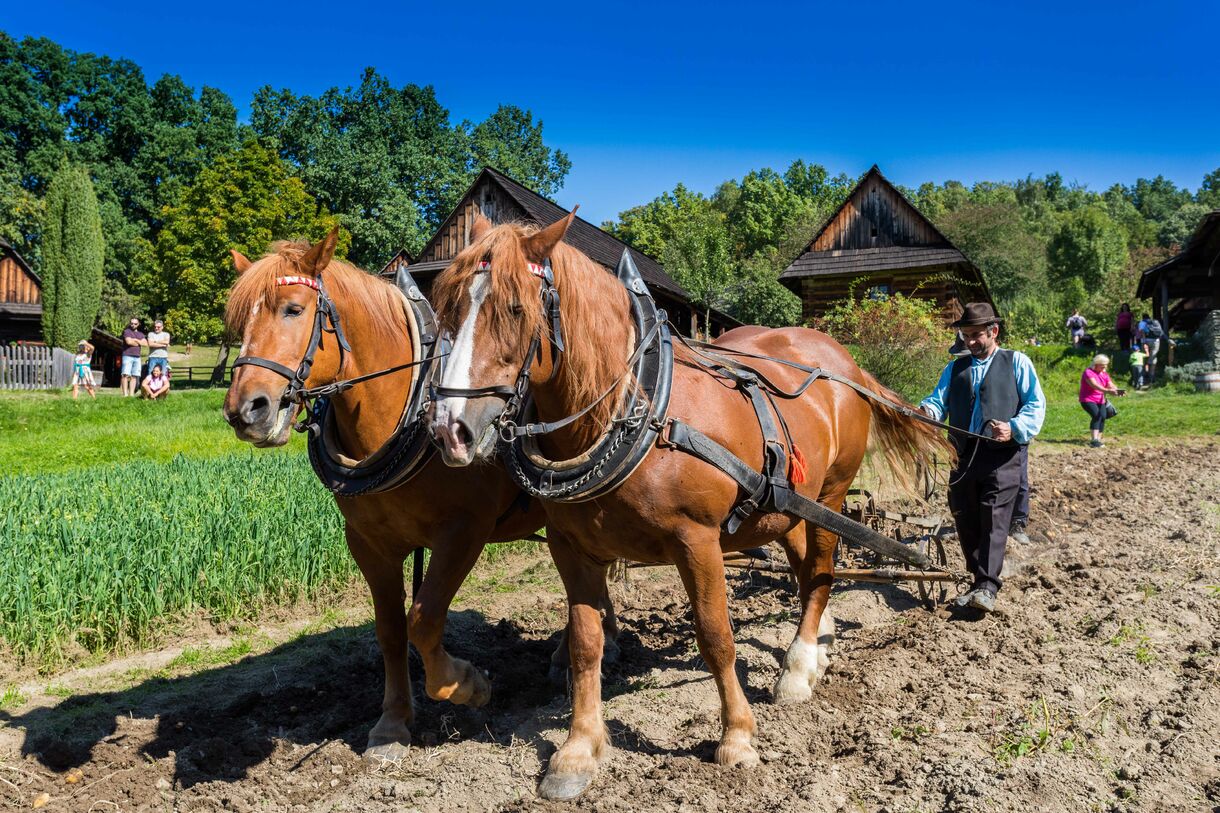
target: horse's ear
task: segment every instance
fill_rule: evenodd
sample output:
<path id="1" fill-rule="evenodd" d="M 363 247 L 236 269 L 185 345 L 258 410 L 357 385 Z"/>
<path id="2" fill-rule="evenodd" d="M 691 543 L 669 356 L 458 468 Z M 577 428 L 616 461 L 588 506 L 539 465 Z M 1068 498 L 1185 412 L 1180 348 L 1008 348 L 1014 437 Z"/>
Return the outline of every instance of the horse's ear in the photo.
<path id="1" fill-rule="evenodd" d="M 525 238 L 523 242 L 523 250 L 528 259 L 536 263 L 540 263 L 550 256 L 555 247 L 562 241 L 575 216 L 578 205 L 564 218 Z"/>
<path id="2" fill-rule="evenodd" d="M 492 228 L 494 224 L 480 212 L 476 212 L 475 217 L 471 225 L 470 232 L 470 244 L 476 243 L 483 239 Z"/>
<path id="3" fill-rule="evenodd" d="M 237 250 L 231 250 L 231 255 L 236 272 L 239 276 L 246 271 L 252 264 L 250 260 Z"/>
<path id="4" fill-rule="evenodd" d="M 316 275 L 329 265 L 336 249 L 339 230 L 337 225 L 323 240 L 313 245 L 302 257 L 300 263 L 302 270 Z"/>

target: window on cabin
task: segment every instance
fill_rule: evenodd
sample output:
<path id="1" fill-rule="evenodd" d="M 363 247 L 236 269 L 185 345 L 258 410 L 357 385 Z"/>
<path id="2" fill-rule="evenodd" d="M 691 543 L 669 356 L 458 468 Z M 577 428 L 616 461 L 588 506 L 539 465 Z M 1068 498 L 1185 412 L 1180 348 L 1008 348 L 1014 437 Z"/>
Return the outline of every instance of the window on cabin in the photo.
<path id="1" fill-rule="evenodd" d="M 879 284 L 869 288 L 866 292 L 865 297 L 870 300 L 884 300 L 889 298 L 892 292 L 890 284 Z"/>

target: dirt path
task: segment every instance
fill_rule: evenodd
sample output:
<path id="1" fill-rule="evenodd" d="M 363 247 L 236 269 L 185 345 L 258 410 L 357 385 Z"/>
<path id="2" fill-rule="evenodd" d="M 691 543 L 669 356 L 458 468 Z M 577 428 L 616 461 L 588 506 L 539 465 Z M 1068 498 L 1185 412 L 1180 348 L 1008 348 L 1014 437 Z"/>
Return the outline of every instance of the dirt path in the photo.
<path id="1" fill-rule="evenodd" d="M 540 802 L 533 793 L 544 763 L 564 734 L 568 702 L 544 678 L 563 604 L 550 567 L 538 560 L 481 568 L 454 612 L 450 638 L 454 650 L 490 671 L 495 693 L 488 707 L 475 711 L 419 700 L 412 758 L 404 765 L 370 769 L 357 756 L 380 703 L 380 658 L 367 623 L 300 632 L 270 651 L 184 677 L 151 677 L 128 689 L 81 692 L 61 702 L 39 701 L 0 716 L 0 805 L 27 810 L 46 792 L 45 811 L 227 810 L 250 811 L 715 810 L 889 811 L 1080 810 L 1220 811 L 1220 448 L 1213 443 L 1186 448 L 1045 449 L 1034 459 L 1034 544 L 1010 550 L 1011 571 L 997 616 L 975 621 L 926 611 L 903 589 L 839 586 L 831 602 L 839 633 L 830 674 L 807 705 L 781 708 L 769 704 L 779 660 L 794 630 L 793 598 L 783 580 L 737 573 L 731 577 L 740 669 L 758 720 L 761 768 L 722 770 L 709 763 L 719 728 L 714 684 L 700 666 L 678 580 L 668 568 L 634 572 L 630 587 L 619 589 L 622 658 L 605 676 L 606 715 L 616 749 L 586 797 L 571 805 Z M 99 674 L 55 677 L 61 685 L 97 684 Z M 157 669 L 173 656 L 143 655 Z"/>

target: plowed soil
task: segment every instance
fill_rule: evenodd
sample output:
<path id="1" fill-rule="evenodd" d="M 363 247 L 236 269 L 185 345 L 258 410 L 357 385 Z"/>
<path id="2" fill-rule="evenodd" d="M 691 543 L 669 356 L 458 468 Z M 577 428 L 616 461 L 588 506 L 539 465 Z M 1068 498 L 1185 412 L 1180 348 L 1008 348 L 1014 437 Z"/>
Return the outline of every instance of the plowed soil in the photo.
<path id="1" fill-rule="evenodd" d="M 547 759 L 564 736 L 568 707 L 565 691 L 546 682 L 548 660 L 564 610 L 558 583 L 544 557 L 480 570 L 453 610 L 449 648 L 489 672 L 495 692 L 487 707 L 471 710 L 418 697 L 412 754 L 400 764 L 369 766 L 359 757 L 367 731 L 380 713 L 381 663 L 370 625 L 361 623 L 281 637 L 287 642 L 225 666 L 165 678 L 154 671 L 171 656 L 144 655 L 150 677 L 111 691 L 97 689 L 131 663 L 24 682 L 31 701 L 0 715 L 0 804 L 13 809 L 60 811 L 482 811 L 487 810 L 754 811 L 1220 810 L 1220 446 L 1197 442 L 1186 447 L 1041 448 L 1033 459 L 1032 544 L 1009 547 L 1010 574 L 995 614 L 986 617 L 924 608 L 908 588 L 840 583 L 830 602 L 839 633 L 829 674 L 804 706 L 776 707 L 769 702 L 781 659 L 794 631 L 795 601 L 786 577 L 736 571 L 729 578 L 740 673 L 758 720 L 759 768 L 720 769 L 710 762 L 719 730 L 716 689 L 699 660 L 680 582 L 670 569 L 632 570 L 629 583 L 614 587 L 622 628 L 620 661 L 605 671 L 605 712 L 615 748 L 586 796 L 572 803 L 544 803 L 534 793 Z M 368 618 L 359 596 L 348 609 Z"/>

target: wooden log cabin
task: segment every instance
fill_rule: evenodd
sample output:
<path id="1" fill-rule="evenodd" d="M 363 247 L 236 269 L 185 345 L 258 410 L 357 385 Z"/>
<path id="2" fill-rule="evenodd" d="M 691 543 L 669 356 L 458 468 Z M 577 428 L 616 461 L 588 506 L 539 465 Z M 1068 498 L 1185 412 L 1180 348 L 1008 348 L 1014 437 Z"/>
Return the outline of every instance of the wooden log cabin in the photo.
<path id="1" fill-rule="evenodd" d="M 416 261 L 407 263 L 407 268 L 427 295 L 433 280 L 469 242 L 470 228 L 478 211 L 493 223 L 524 222 L 544 227 L 566 216 L 568 211 L 496 170 L 486 167 L 478 176 L 456 207 L 421 251 Z M 700 322 L 702 312 L 691 304 L 690 295 L 651 257 L 631 247 L 631 254 L 659 306 L 667 311 L 671 320 L 683 334 L 691 336 L 696 329 L 701 335 L 707 332 Z M 563 241 L 608 269 L 614 270 L 628 245 L 577 216 Z M 729 315 L 713 310 L 710 317 L 712 337 L 741 324 Z M 400 251 L 380 273 L 391 277 L 407 255 Z"/>
<path id="2" fill-rule="evenodd" d="M 42 313 L 41 280 L 15 249 L 6 241 L 0 238 L 0 345 L 15 342 L 41 342 L 41 321 Z"/>
<path id="3" fill-rule="evenodd" d="M 981 273 L 874 165 L 862 178 L 839 209 L 833 213 L 804 250 L 779 277 L 780 282 L 800 297 L 804 322 L 824 315 L 837 299 L 894 293 L 936 301 L 946 322 L 959 318 L 966 302 L 983 301 L 993 303 Z"/>

